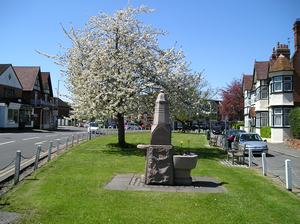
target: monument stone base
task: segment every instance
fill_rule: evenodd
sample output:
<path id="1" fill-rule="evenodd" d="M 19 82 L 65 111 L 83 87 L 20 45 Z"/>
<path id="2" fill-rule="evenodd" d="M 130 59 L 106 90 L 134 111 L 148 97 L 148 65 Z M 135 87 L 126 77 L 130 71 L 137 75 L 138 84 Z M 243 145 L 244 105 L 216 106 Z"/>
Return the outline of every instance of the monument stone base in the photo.
<path id="1" fill-rule="evenodd" d="M 174 183 L 174 175 L 173 160 L 174 150 L 172 149 L 172 145 L 138 145 L 138 148 L 145 150 L 146 150 L 145 179 L 145 184 L 152 185 L 173 185 Z"/>

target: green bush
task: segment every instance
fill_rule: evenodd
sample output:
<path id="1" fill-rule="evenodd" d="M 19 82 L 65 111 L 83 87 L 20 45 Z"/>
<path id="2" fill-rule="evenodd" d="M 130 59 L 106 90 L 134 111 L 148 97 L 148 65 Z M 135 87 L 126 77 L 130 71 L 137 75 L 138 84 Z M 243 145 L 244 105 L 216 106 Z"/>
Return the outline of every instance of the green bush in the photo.
<path id="1" fill-rule="evenodd" d="M 241 122 L 237 121 L 239 122 L 235 122 L 231 124 L 232 128 L 234 129 L 238 129 L 239 130 L 241 126 L 245 125 L 243 124 L 245 123 Z"/>
<path id="2" fill-rule="evenodd" d="M 290 113 L 289 114 L 289 122 L 291 127 L 291 131 L 294 138 L 299 139 L 300 139 L 300 108 L 298 107 L 293 109 L 292 109 Z"/>
<path id="3" fill-rule="evenodd" d="M 261 132 L 260 130 L 261 137 L 266 138 L 271 138 L 271 128 L 267 126 L 265 127 L 261 127 Z"/>

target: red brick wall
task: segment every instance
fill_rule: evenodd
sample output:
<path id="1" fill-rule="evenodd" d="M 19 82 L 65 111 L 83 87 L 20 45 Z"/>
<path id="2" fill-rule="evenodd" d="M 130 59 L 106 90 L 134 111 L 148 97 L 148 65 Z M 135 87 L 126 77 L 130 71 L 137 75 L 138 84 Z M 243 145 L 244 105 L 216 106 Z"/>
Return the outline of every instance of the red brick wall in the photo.
<path id="1" fill-rule="evenodd" d="M 297 21 L 294 25 L 294 35 L 295 49 L 295 53 L 293 57 L 293 65 L 295 72 L 293 83 L 294 100 L 295 104 L 295 105 L 300 106 L 300 21 Z"/>

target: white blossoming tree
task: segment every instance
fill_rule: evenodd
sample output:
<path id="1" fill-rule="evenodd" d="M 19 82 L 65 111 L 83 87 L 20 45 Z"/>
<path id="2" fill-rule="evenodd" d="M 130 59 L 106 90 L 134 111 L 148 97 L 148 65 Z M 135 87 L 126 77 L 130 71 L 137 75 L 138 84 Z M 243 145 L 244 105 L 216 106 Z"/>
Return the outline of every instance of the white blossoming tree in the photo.
<path id="1" fill-rule="evenodd" d="M 124 115 L 143 110 L 146 105 L 151 105 L 158 90 L 162 88 L 168 93 L 174 113 L 190 110 L 202 99 L 199 88 L 203 82 L 202 74 L 191 74 L 182 52 L 174 49 L 162 50 L 159 46 L 157 39 L 163 32 L 144 24 L 136 18 L 138 14 L 151 12 L 150 8 L 142 7 L 134 8 L 128 7 L 111 15 L 103 13 L 90 19 L 83 29 L 76 30 L 72 27 L 70 31 L 64 30 L 72 42 L 72 47 L 66 49 L 63 55 L 51 56 L 56 62 L 64 67 L 64 72 L 67 78 L 69 91 L 72 95 L 73 106 L 76 117 L 101 117 L 116 116 L 118 126 L 118 144 L 125 147 Z"/>

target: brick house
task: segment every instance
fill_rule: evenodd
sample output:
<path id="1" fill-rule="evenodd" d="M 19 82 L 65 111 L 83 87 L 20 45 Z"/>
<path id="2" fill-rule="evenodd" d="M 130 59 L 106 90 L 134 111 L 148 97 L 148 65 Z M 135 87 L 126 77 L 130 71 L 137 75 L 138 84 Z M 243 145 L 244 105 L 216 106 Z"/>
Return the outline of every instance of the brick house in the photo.
<path id="1" fill-rule="evenodd" d="M 10 64 L 0 64 L 0 128 L 19 128 L 19 117 L 20 111 L 22 104 L 22 86 L 20 82 L 12 65 Z"/>
<path id="2" fill-rule="evenodd" d="M 40 67 L 36 66 L 14 66 L 14 69 L 23 87 L 23 102 L 28 106 L 24 110 L 25 127 L 30 127 L 42 129 L 51 129 L 56 127 L 53 96 L 51 81 L 50 77 L 50 73 L 45 72 L 41 72 Z"/>
<path id="3" fill-rule="evenodd" d="M 274 48 L 271 56 L 268 61 L 255 62 L 252 77 L 246 76 L 243 77 L 244 107 L 245 131 L 252 131 L 260 134 L 262 127 L 267 126 L 271 127 L 271 142 L 283 142 L 285 139 L 290 138 L 290 125 L 288 119 L 288 115 L 291 109 L 295 106 L 300 106 L 300 20 L 298 19 L 294 24 L 294 35 L 295 51 L 294 55 L 290 58 L 290 50 L 288 45 L 278 43 L 276 48 Z M 250 79 L 252 83 L 250 88 Z"/>

